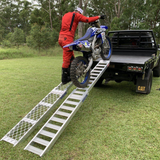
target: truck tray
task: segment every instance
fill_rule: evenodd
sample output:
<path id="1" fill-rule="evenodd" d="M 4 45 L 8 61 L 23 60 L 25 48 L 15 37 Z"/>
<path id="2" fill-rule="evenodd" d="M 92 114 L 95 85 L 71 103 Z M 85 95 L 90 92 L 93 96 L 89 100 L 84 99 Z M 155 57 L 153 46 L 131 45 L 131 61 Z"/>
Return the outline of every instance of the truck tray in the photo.
<path id="1" fill-rule="evenodd" d="M 135 55 L 137 56 L 129 55 L 112 55 L 110 60 L 112 60 L 109 62 L 113 63 L 111 62 L 115 63 L 119 63 L 134 64 L 146 64 L 144 63 L 153 57 L 149 56 L 139 56 Z"/>

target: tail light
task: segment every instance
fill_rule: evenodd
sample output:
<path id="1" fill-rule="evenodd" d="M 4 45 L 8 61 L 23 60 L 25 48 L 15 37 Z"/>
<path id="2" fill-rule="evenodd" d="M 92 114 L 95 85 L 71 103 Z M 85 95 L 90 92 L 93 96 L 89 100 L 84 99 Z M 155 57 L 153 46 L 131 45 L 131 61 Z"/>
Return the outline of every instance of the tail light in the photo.
<path id="1" fill-rule="evenodd" d="M 80 51 L 82 49 L 83 45 L 84 44 L 81 43 L 77 44 L 76 48 L 78 48 L 76 49 Z"/>
<path id="2" fill-rule="evenodd" d="M 127 70 L 129 71 L 142 72 L 143 71 L 143 67 L 135 66 L 127 66 Z"/>
<path id="3" fill-rule="evenodd" d="M 80 42 L 77 46 L 80 48 L 84 47 L 83 46 L 82 42 L 81 44 Z"/>

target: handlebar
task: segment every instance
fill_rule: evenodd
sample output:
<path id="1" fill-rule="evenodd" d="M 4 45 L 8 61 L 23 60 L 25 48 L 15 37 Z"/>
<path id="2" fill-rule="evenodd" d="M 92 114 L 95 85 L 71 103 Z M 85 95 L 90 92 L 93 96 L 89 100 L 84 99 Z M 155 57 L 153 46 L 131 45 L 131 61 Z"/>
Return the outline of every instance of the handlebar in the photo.
<path id="1" fill-rule="evenodd" d="M 97 20 L 88 24 L 90 24 L 90 26 L 100 28 L 100 25 L 99 20 Z"/>

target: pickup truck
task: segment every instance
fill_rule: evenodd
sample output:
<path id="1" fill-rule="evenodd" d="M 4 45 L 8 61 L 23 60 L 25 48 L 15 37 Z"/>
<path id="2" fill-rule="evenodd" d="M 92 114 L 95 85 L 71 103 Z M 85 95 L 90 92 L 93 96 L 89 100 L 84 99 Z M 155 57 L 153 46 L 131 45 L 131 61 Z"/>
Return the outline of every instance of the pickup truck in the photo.
<path id="1" fill-rule="evenodd" d="M 146 93 L 146 94 L 150 93 L 152 85 L 152 76 L 159 77 L 160 77 L 160 45 L 157 45 L 155 39 L 154 35 L 152 30 L 122 30 L 118 31 L 112 31 L 108 32 L 108 36 L 109 36 L 112 42 L 113 51 L 112 54 L 110 61 L 110 65 L 102 76 L 95 85 L 96 86 L 100 86 L 104 80 L 107 82 L 111 80 L 113 80 L 118 83 L 119 83 L 123 81 L 129 81 L 133 82 L 136 86 L 136 92 L 142 93 Z M 96 65 L 97 61 L 94 61 L 93 67 Z"/>

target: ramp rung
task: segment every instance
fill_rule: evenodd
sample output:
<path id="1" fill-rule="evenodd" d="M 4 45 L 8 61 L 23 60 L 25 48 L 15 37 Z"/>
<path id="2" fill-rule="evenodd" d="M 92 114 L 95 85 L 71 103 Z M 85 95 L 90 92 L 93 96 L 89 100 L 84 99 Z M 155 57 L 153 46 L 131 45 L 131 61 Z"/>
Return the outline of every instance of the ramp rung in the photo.
<path id="1" fill-rule="evenodd" d="M 61 112 L 63 111 L 59 111 L 57 112 L 56 113 L 56 114 L 67 117 L 71 116 L 70 115 L 69 113 Z"/>
<path id="2" fill-rule="evenodd" d="M 35 120 L 24 117 L 23 120 L 23 121 L 33 124 L 37 123 L 37 121 L 35 121 Z"/>
<path id="3" fill-rule="evenodd" d="M 89 87 L 93 84 L 89 84 L 88 82 L 87 87 Z"/>
<path id="4" fill-rule="evenodd" d="M 65 91 L 57 90 L 59 89 L 55 89 L 50 92 L 54 94 L 62 95 L 66 92 Z"/>
<path id="5" fill-rule="evenodd" d="M 98 67 L 98 66 L 94 69 L 97 70 L 103 70 L 103 68 L 102 67 Z"/>
<path id="6" fill-rule="evenodd" d="M 76 108 L 66 106 L 62 105 L 64 106 L 61 106 L 61 109 L 70 110 L 68 111 L 72 111 Z"/>
<path id="7" fill-rule="evenodd" d="M 91 73 L 91 76 L 98 76 L 98 74 Z"/>
<path id="8" fill-rule="evenodd" d="M 38 155 L 42 155 L 40 154 L 44 151 L 43 150 L 33 146 L 29 145 L 27 148 L 27 150 Z"/>
<path id="9" fill-rule="evenodd" d="M 53 104 L 42 102 L 38 103 L 43 106 L 51 107 L 52 105 Z"/>
<path id="10" fill-rule="evenodd" d="M 89 80 L 89 83 L 92 83 L 93 81 L 94 80 Z"/>
<path id="11" fill-rule="evenodd" d="M 101 63 L 96 66 L 98 67 L 105 67 L 106 65 L 107 64 L 103 64 Z"/>
<path id="12" fill-rule="evenodd" d="M 50 120 L 64 124 L 63 123 L 67 120 L 59 118 L 55 117 L 54 117 Z"/>
<path id="13" fill-rule="evenodd" d="M 81 94 L 82 95 L 86 92 L 78 91 L 73 92 L 76 94 Z"/>
<path id="14" fill-rule="evenodd" d="M 66 102 L 65 100 L 65 104 L 67 104 L 76 105 L 74 106 L 78 105 L 78 102 L 71 101 L 67 100 Z"/>
<path id="15" fill-rule="evenodd" d="M 95 69 L 91 71 L 91 73 L 95 73 L 99 74 L 100 72 L 100 70 L 95 70 Z"/>
<path id="16" fill-rule="evenodd" d="M 58 130 L 62 127 L 48 123 L 46 126 L 46 127 L 56 130 Z"/>
<path id="17" fill-rule="evenodd" d="M 53 138 L 55 135 L 54 133 L 47 131 L 43 130 L 39 133 L 42 135 L 44 135 L 44 136 Z"/>
<path id="18" fill-rule="evenodd" d="M 16 142 L 18 141 L 14 139 L 7 136 L 6 136 L 1 139 L 12 144 L 18 143 Z"/>
<path id="19" fill-rule="evenodd" d="M 76 89 L 80 90 L 78 89 L 86 91 L 88 89 L 86 88 L 78 88 Z"/>
<path id="20" fill-rule="evenodd" d="M 78 95 L 74 94 L 73 94 L 68 98 L 79 100 L 81 100 L 83 96 Z"/>
<path id="21" fill-rule="evenodd" d="M 97 78 L 92 76 L 89 78 L 95 80 Z"/>
<path id="22" fill-rule="evenodd" d="M 44 140 L 40 138 L 36 137 L 33 141 L 44 146 L 47 146 L 50 142 L 46 140 Z"/>

